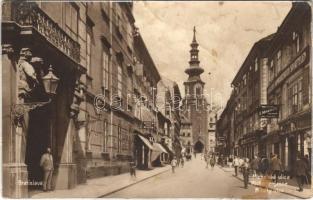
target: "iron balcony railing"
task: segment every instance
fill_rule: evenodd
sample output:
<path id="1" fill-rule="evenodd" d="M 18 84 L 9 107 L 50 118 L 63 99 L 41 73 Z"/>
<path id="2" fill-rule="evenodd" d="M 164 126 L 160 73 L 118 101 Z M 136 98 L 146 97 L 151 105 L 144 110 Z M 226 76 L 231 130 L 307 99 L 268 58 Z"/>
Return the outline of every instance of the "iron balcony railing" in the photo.
<path id="1" fill-rule="evenodd" d="M 13 1 L 11 7 L 11 20 L 22 26 L 31 26 L 39 32 L 43 36 L 53 45 L 69 57 L 75 61 L 79 63 L 80 61 L 80 44 L 73 39 L 55 22 L 40 8 L 37 3 L 33 2 L 17 1 Z"/>

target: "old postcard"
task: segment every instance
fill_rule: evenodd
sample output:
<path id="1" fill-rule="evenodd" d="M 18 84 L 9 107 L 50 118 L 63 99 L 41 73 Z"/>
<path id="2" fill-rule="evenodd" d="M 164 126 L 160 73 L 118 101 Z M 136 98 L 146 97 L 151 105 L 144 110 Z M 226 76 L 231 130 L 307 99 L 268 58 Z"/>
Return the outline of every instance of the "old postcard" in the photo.
<path id="1" fill-rule="evenodd" d="M 312 198 L 311 177 L 312 145 L 312 19 L 311 2 L 301 1 L 264 2 L 208 1 L 2 1 L 2 60 L 2 196 L 9 198 L 210 198 L 263 199 Z"/>

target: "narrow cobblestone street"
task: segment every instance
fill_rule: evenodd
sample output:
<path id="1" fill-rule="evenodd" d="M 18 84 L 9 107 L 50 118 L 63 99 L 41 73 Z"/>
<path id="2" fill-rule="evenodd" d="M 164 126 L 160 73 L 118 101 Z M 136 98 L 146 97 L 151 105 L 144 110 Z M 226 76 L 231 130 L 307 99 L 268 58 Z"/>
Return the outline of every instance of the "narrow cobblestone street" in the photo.
<path id="1" fill-rule="evenodd" d="M 232 176 L 232 174 L 223 171 L 219 166 L 215 166 L 214 169 L 205 169 L 205 162 L 198 156 L 197 158 L 185 163 L 184 168 L 179 167 L 174 174 L 170 171 L 159 175 L 142 182 L 105 197 L 118 198 L 173 198 L 215 198 L 255 198 L 259 199 L 270 198 L 278 198 L 282 199 L 293 198 L 293 197 L 282 193 L 262 190 L 250 185 L 248 189 L 244 189 L 243 182 Z"/>

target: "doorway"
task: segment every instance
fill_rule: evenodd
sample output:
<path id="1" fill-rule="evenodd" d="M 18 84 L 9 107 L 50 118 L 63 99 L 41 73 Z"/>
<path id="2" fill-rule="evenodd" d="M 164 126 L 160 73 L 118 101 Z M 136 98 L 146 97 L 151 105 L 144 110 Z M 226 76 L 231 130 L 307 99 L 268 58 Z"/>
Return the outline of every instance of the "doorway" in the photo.
<path id="1" fill-rule="evenodd" d="M 197 153 L 202 153 L 204 148 L 204 144 L 199 140 L 195 143 L 194 148 L 194 152 Z"/>
<path id="2" fill-rule="evenodd" d="M 26 138 L 26 149 L 25 162 L 27 166 L 28 174 L 28 179 L 29 183 L 35 183 L 37 184 L 29 184 L 29 190 L 36 189 L 40 189 L 41 185 L 37 183 L 41 183 L 43 179 L 43 173 L 42 169 L 40 165 L 41 156 L 46 152 L 47 147 L 51 148 L 50 127 L 50 116 L 50 112 L 49 105 L 41 107 L 29 112 L 29 125 Z"/>

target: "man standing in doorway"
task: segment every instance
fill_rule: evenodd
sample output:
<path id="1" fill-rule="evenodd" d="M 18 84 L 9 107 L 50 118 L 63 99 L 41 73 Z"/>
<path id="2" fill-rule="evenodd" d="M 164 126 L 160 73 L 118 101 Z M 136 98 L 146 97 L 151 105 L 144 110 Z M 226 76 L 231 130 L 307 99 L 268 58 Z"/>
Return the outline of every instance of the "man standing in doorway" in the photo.
<path id="1" fill-rule="evenodd" d="M 53 163 L 53 158 L 51 154 L 51 149 L 49 148 L 47 148 L 46 153 L 43 154 L 40 161 L 40 165 L 42 168 L 44 172 L 43 185 L 43 191 L 51 191 L 52 189 L 52 176 L 54 168 Z"/>

